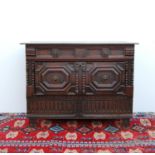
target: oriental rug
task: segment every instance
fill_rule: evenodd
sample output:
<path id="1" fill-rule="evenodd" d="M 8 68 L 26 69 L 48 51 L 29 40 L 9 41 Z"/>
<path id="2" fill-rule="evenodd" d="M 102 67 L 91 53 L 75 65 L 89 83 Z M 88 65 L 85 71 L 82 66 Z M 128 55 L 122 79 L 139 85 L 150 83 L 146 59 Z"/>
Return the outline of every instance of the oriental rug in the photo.
<path id="1" fill-rule="evenodd" d="M 155 152 L 155 113 L 134 113 L 130 121 L 130 126 L 126 129 L 122 129 L 120 124 L 120 120 L 51 120 L 37 119 L 35 127 L 29 127 L 29 120 L 24 113 L 12 114 L 4 113 L 0 115 L 0 152 L 11 152 L 15 153 L 40 152 L 50 153 L 54 152 L 57 153 L 66 152 L 77 153 L 86 153 L 109 152 L 116 153 L 139 152 L 147 153 L 151 152 Z"/>

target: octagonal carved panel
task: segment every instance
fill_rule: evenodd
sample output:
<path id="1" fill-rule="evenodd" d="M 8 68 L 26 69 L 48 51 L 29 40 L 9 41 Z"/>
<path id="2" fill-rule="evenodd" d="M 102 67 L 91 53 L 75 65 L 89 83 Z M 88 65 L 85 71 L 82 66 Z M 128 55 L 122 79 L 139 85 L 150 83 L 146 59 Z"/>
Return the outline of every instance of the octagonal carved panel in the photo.
<path id="1" fill-rule="evenodd" d="M 51 88 L 62 88 L 68 83 L 69 77 L 69 73 L 63 68 L 55 69 L 51 68 L 47 68 L 43 73 L 41 73 L 42 82 L 45 86 L 46 87 L 50 89 Z"/>
<path id="2" fill-rule="evenodd" d="M 109 93 L 115 92 L 115 91 L 120 89 L 122 85 L 125 81 L 125 66 L 123 63 L 111 62 L 96 62 L 94 63 L 93 63 L 89 70 L 87 74 L 88 79 L 86 83 L 86 87 L 88 94 Z"/>
<path id="3" fill-rule="evenodd" d="M 74 71 L 72 67 L 72 65 L 70 65 L 66 62 L 49 62 L 45 63 L 40 63 L 36 64 L 36 75 L 35 79 L 36 95 L 52 95 L 50 94 L 59 95 L 74 95 L 76 94 L 75 89 L 75 81 Z"/>

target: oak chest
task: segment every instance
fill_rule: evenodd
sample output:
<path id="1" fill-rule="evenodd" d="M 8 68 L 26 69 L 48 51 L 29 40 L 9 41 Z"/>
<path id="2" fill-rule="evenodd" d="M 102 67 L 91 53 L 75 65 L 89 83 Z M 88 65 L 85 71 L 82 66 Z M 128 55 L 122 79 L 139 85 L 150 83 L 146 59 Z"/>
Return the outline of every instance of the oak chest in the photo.
<path id="1" fill-rule="evenodd" d="M 133 98 L 133 75 L 134 53 L 134 43 L 26 43 L 26 52 L 27 74 L 27 113 L 31 120 L 39 117 L 57 119 L 123 119 L 124 123 L 128 123 L 129 118 L 132 116 Z"/>

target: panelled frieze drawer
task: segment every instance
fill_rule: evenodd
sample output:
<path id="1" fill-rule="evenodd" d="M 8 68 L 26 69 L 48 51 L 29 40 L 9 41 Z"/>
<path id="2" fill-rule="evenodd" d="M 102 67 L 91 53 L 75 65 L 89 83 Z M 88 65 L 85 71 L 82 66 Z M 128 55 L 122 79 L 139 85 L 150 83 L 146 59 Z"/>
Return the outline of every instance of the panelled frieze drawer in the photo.
<path id="1" fill-rule="evenodd" d="M 82 59 L 89 59 L 87 60 L 96 59 L 104 59 L 109 58 L 113 59 L 122 58 L 132 58 L 134 54 L 134 49 L 132 45 L 127 45 L 129 46 L 123 45 L 110 45 L 112 46 L 106 45 L 102 46 L 100 45 L 96 46 L 88 45 L 84 46 L 80 45 L 78 46 L 70 45 L 72 46 L 61 45 L 61 48 L 59 45 L 55 46 L 54 45 L 46 46 L 38 46 L 34 47 L 33 45 L 27 45 L 27 50 L 26 48 L 27 55 L 29 58 L 44 59 L 60 60 L 67 59 L 71 60 Z"/>

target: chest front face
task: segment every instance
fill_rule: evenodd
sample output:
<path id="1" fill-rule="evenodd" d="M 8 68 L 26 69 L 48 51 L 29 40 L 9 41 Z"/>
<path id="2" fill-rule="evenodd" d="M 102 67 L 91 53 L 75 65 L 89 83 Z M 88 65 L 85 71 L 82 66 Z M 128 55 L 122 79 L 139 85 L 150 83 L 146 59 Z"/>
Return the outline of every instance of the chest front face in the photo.
<path id="1" fill-rule="evenodd" d="M 67 118 L 87 118 L 95 117 L 96 118 L 102 118 L 119 114 L 128 115 L 132 113 L 133 80 L 133 71 L 134 49 L 134 44 L 62 44 L 27 44 L 26 47 L 27 75 L 27 108 L 28 114 L 43 115 L 41 116 L 47 115 L 60 118 L 62 115 Z"/>

